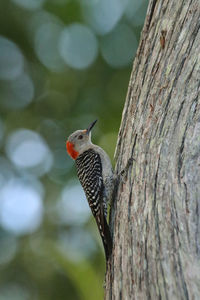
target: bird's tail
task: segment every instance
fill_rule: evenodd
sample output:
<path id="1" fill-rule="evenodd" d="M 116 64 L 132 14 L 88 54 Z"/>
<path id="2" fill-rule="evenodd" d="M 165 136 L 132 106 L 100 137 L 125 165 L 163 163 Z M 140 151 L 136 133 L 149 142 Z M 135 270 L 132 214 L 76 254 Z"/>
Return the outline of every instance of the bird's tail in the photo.
<path id="1" fill-rule="evenodd" d="M 103 217 L 103 222 L 99 222 L 97 221 L 98 228 L 101 236 L 104 248 L 106 259 L 107 262 L 110 256 L 111 256 L 113 243 L 112 244 L 112 239 L 109 227 L 106 219 L 104 215 Z M 103 223 L 103 227 L 102 225 Z"/>

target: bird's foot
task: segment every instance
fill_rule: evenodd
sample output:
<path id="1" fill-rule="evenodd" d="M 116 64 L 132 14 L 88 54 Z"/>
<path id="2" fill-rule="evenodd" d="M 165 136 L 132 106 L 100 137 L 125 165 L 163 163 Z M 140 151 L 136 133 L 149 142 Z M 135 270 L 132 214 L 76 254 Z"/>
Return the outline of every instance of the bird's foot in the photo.
<path id="1" fill-rule="evenodd" d="M 117 176 L 119 181 L 122 181 L 124 184 L 126 181 L 127 177 L 130 166 L 132 166 L 134 161 L 136 160 L 132 157 L 130 157 L 127 162 L 126 166 L 125 167 Z"/>

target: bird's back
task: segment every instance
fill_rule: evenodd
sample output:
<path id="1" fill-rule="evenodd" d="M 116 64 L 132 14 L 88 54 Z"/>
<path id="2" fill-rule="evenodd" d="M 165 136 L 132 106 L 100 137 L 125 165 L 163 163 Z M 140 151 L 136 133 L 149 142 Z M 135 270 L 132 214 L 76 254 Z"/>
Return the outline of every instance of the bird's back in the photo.
<path id="1" fill-rule="evenodd" d="M 81 184 L 84 190 L 90 207 L 91 207 L 93 215 L 97 215 L 96 214 L 100 208 L 100 204 L 104 189 L 102 173 L 102 167 L 100 158 L 98 154 L 92 149 L 88 149 L 88 150 L 82 153 L 76 160 L 77 174 Z"/>
<path id="2" fill-rule="evenodd" d="M 106 257 L 108 259 L 111 253 L 112 249 L 112 241 L 109 228 L 106 219 L 107 209 L 107 205 L 105 197 L 105 188 L 103 180 L 102 169 L 102 161 L 99 153 L 92 149 L 88 149 L 80 155 L 78 157 L 76 160 L 77 173 L 78 177 L 86 195 L 88 202 L 96 221 L 104 246 Z"/>

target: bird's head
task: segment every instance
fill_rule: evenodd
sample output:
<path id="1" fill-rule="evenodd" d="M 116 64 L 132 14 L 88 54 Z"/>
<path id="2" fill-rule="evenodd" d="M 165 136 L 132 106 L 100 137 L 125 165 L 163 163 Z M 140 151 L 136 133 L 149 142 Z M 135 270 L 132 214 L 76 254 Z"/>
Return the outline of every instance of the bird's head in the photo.
<path id="1" fill-rule="evenodd" d="M 87 129 L 82 130 L 78 130 L 71 134 L 68 139 L 66 143 L 66 146 L 68 154 L 74 159 L 75 159 L 81 154 L 88 149 L 89 149 L 92 143 L 91 142 L 91 131 L 95 124 L 96 124 L 97 120 L 96 120 L 90 124 Z"/>

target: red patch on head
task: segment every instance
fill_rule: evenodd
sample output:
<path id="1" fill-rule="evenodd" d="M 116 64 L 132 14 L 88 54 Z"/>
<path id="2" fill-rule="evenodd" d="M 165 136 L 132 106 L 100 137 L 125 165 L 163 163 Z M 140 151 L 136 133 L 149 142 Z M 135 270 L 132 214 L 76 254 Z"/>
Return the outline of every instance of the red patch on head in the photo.
<path id="1" fill-rule="evenodd" d="M 66 148 L 69 155 L 74 159 L 76 159 L 79 155 L 79 154 L 76 150 L 75 152 L 74 145 L 74 144 L 68 141 L 66 143 Z"/>

